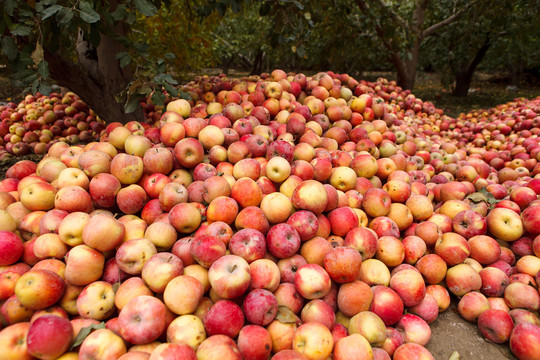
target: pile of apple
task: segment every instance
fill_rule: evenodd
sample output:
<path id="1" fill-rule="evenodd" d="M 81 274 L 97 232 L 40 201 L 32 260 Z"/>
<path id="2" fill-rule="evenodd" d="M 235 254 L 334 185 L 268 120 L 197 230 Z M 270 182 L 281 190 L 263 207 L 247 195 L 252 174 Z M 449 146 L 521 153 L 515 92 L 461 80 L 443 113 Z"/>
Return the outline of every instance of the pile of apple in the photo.
<path id="1" fill-rule="evenodd" d="M 95 113 L 74 93 L 69 92 L 64 95 L 57 93 L 52 93 L 48 96 L 37 93 L 36 95 L 28 95 L 18 104 L 11 102 L 5 105 L 0 105 L 0 159 L 13 155 L 20 156 L 30 153 L 45 154 L 50 146 L 57 141 L 66 142 L 73 145 L 98 140 L 101 132 L 105 127 L 105 123 L 97 117 Z"/>
<path id="2" fill-rule="evenodd" d="M 257 77 L 235 80 L 219 77 L 202 77 L 184 87 L 195 100 L 171 100 L 162 114 L 149 103 L 143 106 L 148 118 L 160 118 L 150 127 L 134 122 L 108 124 L 100 141 L 83 145 L 55 142 L 41 162 L 21 161 L 10 168 L 0 186 L 0 336 L 1 359 L 278 359 L 396 359 L 434 359 L 426 348 L 431 336 L 430 323 L 449 307 L 452 295 L 459 298 L 458 310 L 467 321 L 477 322 L 480 333 L 493 343 L 507 343 L 519 359 L 540 359 L 540 292 L 540 199 L 540 139 L 528 123 L 540 121 L 540 100 L 518 100 L 499 108 L 454 119 L 383 78 L 372 83 L 329 72 L 309 77 L 277 70 Z"/>

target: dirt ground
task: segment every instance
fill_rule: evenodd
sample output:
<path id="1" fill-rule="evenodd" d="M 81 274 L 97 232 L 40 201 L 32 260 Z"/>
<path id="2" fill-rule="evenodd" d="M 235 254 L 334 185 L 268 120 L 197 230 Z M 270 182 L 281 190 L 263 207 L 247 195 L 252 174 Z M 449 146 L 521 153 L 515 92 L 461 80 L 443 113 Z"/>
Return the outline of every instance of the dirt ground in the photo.
<path id="1" fill-rule="evenodd" d="M 499 345 L 489 342 L 483 338 L 478 329 L 476 324 L 468 322 L 461 317 L 457 311 L 457 300 L 453 299 L 451 307 L 440 315 L 430 326 L 432 331 L 432 337 L 426 347 L 430 350 L 436 360 L 448 360 L 454 351 L 458 352 L 461 360 L 496 360 L 515 359 L 507 345 Z"/>

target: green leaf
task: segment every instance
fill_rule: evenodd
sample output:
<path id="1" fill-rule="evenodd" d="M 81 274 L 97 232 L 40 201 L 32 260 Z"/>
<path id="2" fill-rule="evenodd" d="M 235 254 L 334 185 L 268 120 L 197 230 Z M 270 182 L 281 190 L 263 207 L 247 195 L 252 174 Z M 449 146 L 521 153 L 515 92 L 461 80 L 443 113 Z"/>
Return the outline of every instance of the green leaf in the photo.
<path id="1" fill-rule="evenodd" d="M 54 15 L 63 8 L 61 5 L 59 5 L 55 4 L 46 9 L 42 12 L 42 20 L 44 20 Z"/>
<path id="2" fill-rule="evenodd" d="M 32 71 L 29 75 L 23 78 L 23 82 L 27 83 L 27 84 L 35 81 L 38 80 L 38 74 Z"/>
<path id="3" fill-rule="evenodd" d="M 163 84 L 165 82 L 169 83 L 170 84 L 177 84 L 177 81 L 173 79 L 171 75 L 162 73 L 157 75 L 152 79 L 157 83 L 159 84 Z"/>
<path id="4" fill-rule="evenodd" d="M 128 100 L 124 107 L 125 112 L 126 114 L 133 113 L 140 105 L 140 100 L 145 96 L 138 94 L 134 94 L 136 95 L 131 95 Z"/>
<path id="5" fill-rule="evenodd" d="M 39 85 L 40 83 L 38 78 L 37 80 L 37 76 L 36 78 L 32 83 L 31 87 L 31 91 L 34 95 L 36 93 Z"/>
<path id="6" fill-rule="evenodd" d="M 160 91 L 155 91 L 152 95 L 151 99 L 155 106 L 156 105 L 160 106 L 164 105 L 165 100 L 166 96 Z"/>
<path id="7" fill-rule="evenodd" d="M 484 194 L 480 192 L 476 192 L 471 194 L 466 197 L 468 199 L 475 204 L 488 201 L 488 197 Z"/>
<path id="8" fill-rule="evenodd" d="M 278 311 L 276 317 L 277 320 L 282 323 L 295 323 L 296 321 L 296 317 L 295 315 L 288 307 L 284 306 L 278 306 Z"/>
<path id="9" fill-rule="evenodd" d="M 136 7 L 138 11 L 142 13 L 144 15 L 149 17 L 155 15 L 157 12 L 157 8 L 150 1 L 144 0 L 134 0 L 135 7 Z"/>
<path id="10" fill-rule="evenodd" d="M 127 14 L 126 19 L 125 21 L 130 25 L 132 25 L 136 20 L 136 15 L 132 12 L 128 13 Z"/>
<path id="11" fill-rule="evenodd" d="M 51 85 L 45 82 L 41 82 L 37 90 L 44 95 L 49 95 L 51 91 Z"/>
<path id="12" fill-rule="evenodd" d="M 124 19 L 125 18 L 127 14 L 126 7 L 124 4 L 119 4 L 116 9 L 111 13 L 110 14 L 115 21 L 119 21 Z"/>
<path id="13" fill-rule="evenodd" d="M 171 60 L 176 58 L 176 55 L 174 53 L 168 52 L 169 53 L 165 53 L 164 56 L 166 59 Z"/>
<path id="14" fill-rule="evenodd" d="M 152 89 L 148 86 L 146 85 L 144 85 L 137 89 L 137 93 L 143 95 L 147 96 L 151 93 Z"/>
<path id="15" fill-rule="evenodd" d="M 17 57 L 18 52 L 17 47 L 14 40 L 11 36 L 4 36 L 2 39 L 1 43 L 4 54 L 6 55 L 9 61 L 14 61 Z"/>
<path id="16" fill-rule="evenodd" d="M 72 20 L 74 15 L 74 11 L 71 9 L 63 7 L 59 12 L 58 12 L 56 17 L 58 21 L 61 25 L 68 25 L 71 21 Z"/>
<path id="17" fill-rule="evenodd" d="M 17 3 L 15 0 L 5 0 L 4 3 L 4 9 L 6 13 L 8 16 L 12 16 Z"/>
<path id="18" fill-rule="evenodd" d="M 180 98 L 181 98 L 185 100 L 192 100 L 191 95 L 188 93 L 180 90 L 179 92 Z"/>
<path id="19" fill-rule="evenodd" d="M 105 322 L 102 322 L 98 324 L 92 324 L 89 326 L 81 328 L 81 329 L 76 337 L 72 346 L 71 349 L 72 350 L 82 344 L 82 343 L 87 336 L 94 330 L 103 329 L 106 327 Z"/>
<path id="20" fill-rule="evenodd" d="M 94 23 L 100 20 L 100 15 L 95 11 L 90 3 L 86 1 L 82 1 L 79 3 L 79 7 L 81 11 L 80 16 L 82 20 L 88 23 Z"/>
<path id="21" fill-rule="evenodd" d="M 164 88 L 171 96 L 176 97 L 178 94 L 178 90 L 176 89 L 168 83 L 166 82 L 165 81 L 162 85 Z"/>
<path id="22" fill-rule="evenodd" d="M 128 65 L 131 61 L 132 59 L 130 55 L 128 54 L 127 54 L 121 59 L 119 64 L 121 68 L 123 68 Z"/>
<path id="23" fill-rule="evenodd" d="M 38 74 L 42 77 L 40 78 L 45 79 L 49 77 L 49 69 L 47 61 L 43 60 L 38 64 Z"/>
<path id="24" fill-rule="evenodd" d="M 18 36 L 26 36 L 30 35 L 31 31 L 31 29 L 30 27 L 19 24 L 17 24 L 11 31 L 12 34 Z"/>

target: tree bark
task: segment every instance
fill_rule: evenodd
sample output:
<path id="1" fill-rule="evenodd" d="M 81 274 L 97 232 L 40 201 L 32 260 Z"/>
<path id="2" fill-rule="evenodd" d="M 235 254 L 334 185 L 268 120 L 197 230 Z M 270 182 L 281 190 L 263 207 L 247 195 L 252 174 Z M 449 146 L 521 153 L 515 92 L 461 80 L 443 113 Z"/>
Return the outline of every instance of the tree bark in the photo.
<path id="1" fill-rule="evenodd" d="M 80 36 L 77 42 L 78 64 L 66 58 L 59 53 L 45 52 L 45 58 L 49 64 L 50 76 L 61 86 L 67 87 L 81 97 L 105 122 L 109 123 L 117 121 L 125 124 L 130 121 L 144 121 L 143 111 L 139 106 L 134 113 L 125 114 L 124 105 L 116 101 L 116 96 L 129 85 L 132 79 L 132 75 L 127 65 L 124 69 L 120 68 L 119 61 L 115 55 L 124 49 L 122 45 L 105 34 L 101 34 L 101 41 L 97 48 L 94 48 Z"/>
<path id="2" fill-rule="evenodd" d="M 377 0 L 379 6 L 387 12 L 388 17 L 394 19 L 396 25 L 402 28 L 406 34 L 408 47 L 400 49 L 399 46 L 395 46 L 391 39 L 387 37 L 380 21 L 374 18 L 375 30 L 388 52 L 390 60 L 394 65 L 396 69 L 398 85 L 405 89 L 413 89 L 415 84 L 420 48 L 423 41 L 426 37 L 430 36 L 443 27 L 454 21 L 464 14 L 471 6 L 474 2 L 473 0 L 465 7 L 447 18 L 427 28 L 422 30 L 424 23 L 426 10 L 431 0 L 417 0 L 410 24 L 393 11 L 383 0 Z M 356 0 L 356 4 L 366 16 L 371 16 L 371 10 L 367 0 Z M 405 58 L 400 54 L 400 50 L 408 51 Z"/>
<path id="3" fill-rule="evenodd" d="M 490 40 L 488 35 L 483 45 L 479 48 L 474 57 L 469 63 L 466 67 L 462 67 L 455 75 L 455 86 L 452 93 L 453 96 L 464 97 L 468 95 L 469 90 L 473 75 L 477 67 L 483 59 L 485 55 L 491 44 Z"/>

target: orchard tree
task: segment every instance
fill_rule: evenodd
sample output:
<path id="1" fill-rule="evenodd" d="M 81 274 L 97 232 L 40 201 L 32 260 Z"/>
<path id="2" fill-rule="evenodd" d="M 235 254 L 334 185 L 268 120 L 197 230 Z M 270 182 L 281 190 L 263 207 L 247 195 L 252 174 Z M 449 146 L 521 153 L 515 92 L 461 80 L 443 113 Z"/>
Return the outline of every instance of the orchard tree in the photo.
<path id="1" fill-rule="evenodd" d="M 488 3 L 484 2 L 479 2 L 466 14 L 448 26 L 447 30 L 427 39 L 422 51 L 423 62 L 437 70 L 441 75 L 443 85 L 452 85 L 452 92 L 454 96 L 467 96 L 473 76 L 477 68 L 483 63 L 492 70 L 505 70 L 509 67 L 518 64 L 525 66 L 538 66 L 539 36 L 539 29 L 538 20 L 540 6 L 535 0 L 495 0 Z M 436 7 L 431 16 L 436 19 L 446 17 L 445 9 Z"/>
<path id="2" fill-rule="evenodd" d="M 357 5 L 364 15 L 365 25 L 374 29 L 397 73 L 397 83 L 408 90 L 414 88 L 419 60 L 420 50 L 426 39 L 435 34 L 468 12 L 476 1 L 454 0 L 441 0 L 437 1 L 423 0 L 406 0 L 402 1 L 378 0 L 356 0 Z M 429 17 L 429 7 L 444 7 L 448 9 L 446 17 L 435 22 L 433 18 Z"/>
<path id="3" fill-rule="evenodd" d="M 159 57 L 150 56 L 148 37 L 134 35 L 137 19 L 155 16 L 159 7 L 169 2 L 158 0 L 115 0 L 92 2 L 85 0 L 72 1 L 64 0 L 42 0 L 28 1 L 4 0 L 1 5 L 5 21 L 0 24 L 0 42 L 2 46 L 3 63 L 7 63 L 16 85 L 30 85 L 33 92 L 49 93 L 51 81 L 68 88 L 81 96 L 98 115 L 108 122 L 119 121 L 124 123 L 132 120 L 143 121 L 143 116 L 138 102 L 144 97 L 151 95 L 154 102 L 164 104 L 165 92 L 177 97 L 176 82 L 167 72 L 167 63 L 175 59 L 175 54 L 162 50 Z M 177 34 L 173 40 L 183 42 L 181 34 Z M 184 6 L 188 6 L 190 0 L 185 0 Z"/>

